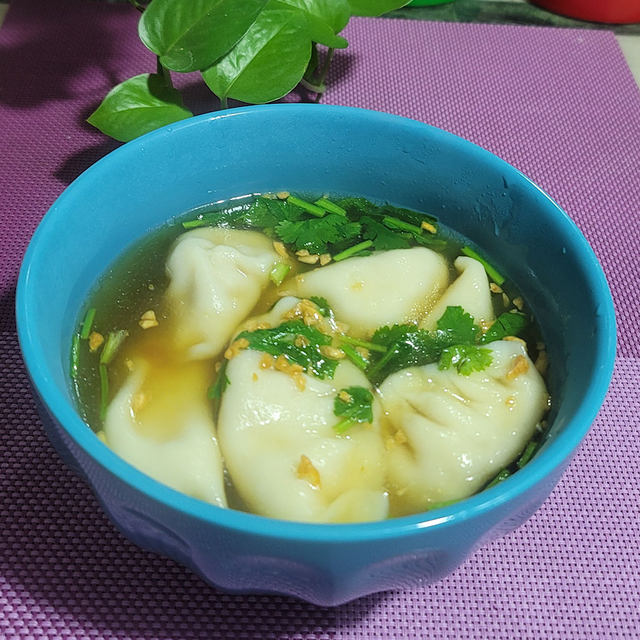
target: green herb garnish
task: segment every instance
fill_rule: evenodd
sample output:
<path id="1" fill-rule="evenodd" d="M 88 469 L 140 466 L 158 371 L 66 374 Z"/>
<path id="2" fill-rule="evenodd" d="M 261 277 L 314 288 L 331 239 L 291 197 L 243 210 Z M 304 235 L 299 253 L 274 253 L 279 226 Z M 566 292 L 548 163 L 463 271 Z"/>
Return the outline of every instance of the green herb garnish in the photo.
<path id="1" fill-rule="evenodd" d="M 352 426 L 358 423 L 371 423 L 373 419 L 372 402 L 373 404 L 373 395 L 367 388 L 359 386 L 353 386 L 340 390 L 334 401 L 334 415 L 344 418 L 333 427 L 338 434 L 343 434 Z"/>
<path id="2" fill-rule="evenodd" d="M 354 348 L 347 344 L 344 344 L 340 347 L 350 361 L 363 371 L 366 371 L 369 365 L 369 361 L 363 356 Z"/>
<path id="3" fill-rule="evenodd" d="M 321 218 L 325 216 L 327 212 L 325 209 L 315 204 L 310 203 L 295 196 L 291 195 L 287 199 L 289 203 L 297 206 L 315 217 Z"/>
<path id="4" fill-rule="evenodd" d="M 80 336 L 81 339 L 88 339 L 91 332 L 91 330 L 96 313 L 96 308 L 92 306 L 87 312 L 83 321 Z"/>
<path id="5" fill-rule="evenodd" d="M 338 361 L 324 355 L 319 347 L 331 344 L 332 338 L 313 327 L 305 325 L 301 320 L 292 320 L 273 328 L 244 331 L 237 336 L 236 340 L 247 339 L 249 349 L 265 352 L 275 357 L 283 355 L 292 363 L 302 366 L 305 371 L 309 371 L 320 378 L 333 378 Z"/>
<path id="6" fill-rule="evenodd" d="M 230 381 L 226 374 L 226 372 L 228 361 L 224 360 L 219 370 L 215 381 L 207 391 L 207 397 L 215 402 L 213 403 L 217 406 L 222 397 L 223 392 L 230 383 Z"/>
<path id="7" fill-rule="evenodd" d="M 496 485 L 505 480 L 513 474 L 509 469 L 503 469 L 486 485 L 485 489 L 488 489 Z"/>
<path id="8" fill-rule="evenodd" d="M 508 336 L 518 336 L 528 326 L 529 321 L 526 315 L 518 312 L 506 312 L 501 314 L 486 332 L 479 340 L 480 343 L 487 343 L 502 339 Z"/>
<path id="9" fill-rule="evenodd" d="M 531 440 L 527 445 L 524 450 L 520 457 L 517 461 L 517 467 L 520 468 L 524 467 L 533 457 L 539 445 L 539 442 L 535 440 Z"/>
<path id="10" fill-rule="evenodd" d="M 473 258 L 482 264 L 487 274 L 493 281 L 499 285 L 503 284 L 505 280 L 504 276 L 501 275 L 500 272 L 474 250 L 466 245 L 461 250 L 462 253 L 467 256 Z"/>
<path id="11" fill-rule="evenodd" d="M 454 367 L 460 375 L 468 376 L 475 371 L 481 371 L 490 366 L 492 359 L 491 350 L 484 348 L 475 345 L 461 344 L 446 348 L 442 352 L 439 360 L 438 367 L 441 371 Z"/>
<path id="12" fill-rule="evenodd" d="M 79 359 L 80 337 L 79 333 L 74 333 L 72 339 L 71 358 L 70 375 L 72 379 L 76 379 L 78 376 Z"/>
<path id="13" fill-rule="evenodd" d="M 278 223 L 275 228 L 276 235 L 284 242 L 292 245 L 295 251 L 306 249 L 311 254 L 330 253 L 332 244 L 358 237 L 361 227 L 359 223 L 350 221 L 339 214 L 330 213 L 322 217 L 296 221 L 284 220 Z"/>
<path id="14" fill-rule="evenodd" d="M 328 302 L 325 298 L 318 296 L 310 296 L 308 299 L 315 304 L 318 309 L 319 313 L 324 317 L 332 317 L 332 311 Z"/>
<path id="15" fill-rule="evenodd" d="M 99 361 L 100 365 L 107 365 L 111 362 L 122 343 L 129 333 L 125 330 L 117 330 L 109 333 L 101 353 Z"/>
<path id="16" fill-rule="evenodd" d="M 289 272 L 292 266 L 284 263 L 279 263 L 274 266 L 269 275 L 270 279 L 277 287 L 282 283 Z"/>
<path id="17" fill-rule="evenodd" d="M 338 262 L 343 260 L 354 256 L 364 251 L 373 245 L 373 242 L 370 240 L 366 240 L 340 252 L 333 256 L 333 261 Z"/>
<path id="18" fill-rule="evenodd" d="M 346 216 L 347 212 L 341 207 L 328 199 L 324 197 L 316 200 L 314 204 L 330 213 L 334 213 L 339 215 Z"/>

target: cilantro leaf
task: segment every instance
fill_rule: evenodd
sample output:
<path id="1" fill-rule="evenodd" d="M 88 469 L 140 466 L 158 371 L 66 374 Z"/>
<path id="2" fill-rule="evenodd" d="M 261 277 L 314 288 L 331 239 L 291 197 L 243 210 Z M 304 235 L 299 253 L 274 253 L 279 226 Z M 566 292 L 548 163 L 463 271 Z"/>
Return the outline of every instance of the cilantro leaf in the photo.
<path id="1" fill-rule="evenodd" d="M 329 213 L 323 217 L 296 221 L 286 220 L 279 222 L 275 228 L 275 232 L 282 241 L 293 246 L 295 251 L 305 249 L 312 254 L 325 253 L 330 251 L 330 245 L 345 240 L 357 237 L 360 233 L 361 225 L 356 222 L 351 222 L 343 216 L 333 213 Z"/>
<path id="2" fill-rule="evenodd" d="M 340 434 L 344 433 L 348 428 L 357 423 L 371 423 L 373 419 L 372 402 L 373 404 L 373 395 L 367 388 L 359 386 L 352 386 L 339 391 L 334 401 L 334 414 L 339 417 L 343 417 L 343 419 L 333 427 L 336 432 Z"/>
<path id="3" fill-rule="evenodd" d="M 218 372 L 216 379 L 212 386 L 208 390 L 207 395 L 209 399 L 213 400 L 215 405 L 217 405 L 221 399 L 223 392 L 230 383 L 230 381 L 226 374 L 226 370 L 228 361 L 224 360 L 220 369 Z"/>
<path id="4" fill-rule="evenodd" d="M 455 367 L 458 373 L 465 376 L 469 376 L 474 371 L 481 371 L 487 368 L 492 362 L 492 355 L 489 349 L 467 344 L 462 344 L 449 347 L 443 350 L 438 363 L 438 369 L 443 370 Z"/>
<path id="5" fill-rule="evenodd" d="M 373 240 L 375 250 L 381 251 L 386 250 L 409 248 L 410 244 L 404 235 L 395 231 L 390 230 L 384 225 L 369 216 L 365 216 L 360 219 L 364 230 L 362 234 L 364 238 Z"/>
<path id="6" fill-rule="evenodd" d="M 517 336 L 529 325 L 529 320 L 525 314 L 514 312 L 505 312 L 500 315 L 487 331 L 480 339 L 479 342 L 484 344 L 503 339 L 505 336 Z"/>
<path id="7" fill-rule="evenodd" d="M 297 221 L 304 217 L 304 211 L 299 207 L 284 200 L 268 198 L 260 196 L 251 204 L 238 221 L 243 227 L 258 228 L 267 228 L 271 229 L 275 228 L 277 224 L 285 220 L 292 221 Z"/>
<path id="8" fill-rule="evenodd" d="M 448 306 L 443 314 L 437 322 L 437 332 L 445 334 L 451 345 L 467 343 L 474 343 L 481 328 L 474 324 L 474 318 L 469 314 L 465 312 L 461 306 Z"/>
<path id="9" fill-rule="evenodd" d="M 320 314 L 325 317 L 332 317 L 332 311 L 328 302 L 325 298 L 318 296 L 310 296 L 309 300 L 315 304 Z"/>
<path id="10" fill-rule="evenodd" d="M 333 378 L 338 361 L 325 356 L 321 351 L 320 346 L 331 344 L 331 337 L 310 326 L 299 320 L 292 320 L 273 328 L 241 332 L 235 340 L 247 339 L 249 349 L 265 352 L 275 357 L 283 355 L 292 363 L 297 364 L 320 378 Z"/>
<path id="11" fill-rule="evenodd" d="M 396 371 L 412 366 L 420 366 L 437 361 L 443 349 L 451 344 L 447 334 L 425 331 L 411 324 L 403 324 L 390 327 L 383 327 L 377 330 L 371 339 L 372 343 L 387 347 L 387 351 L 382 355 L 375 351 L 371 351 L 371 363 L 368 374 L 373 383 L 378 383 Z"/>

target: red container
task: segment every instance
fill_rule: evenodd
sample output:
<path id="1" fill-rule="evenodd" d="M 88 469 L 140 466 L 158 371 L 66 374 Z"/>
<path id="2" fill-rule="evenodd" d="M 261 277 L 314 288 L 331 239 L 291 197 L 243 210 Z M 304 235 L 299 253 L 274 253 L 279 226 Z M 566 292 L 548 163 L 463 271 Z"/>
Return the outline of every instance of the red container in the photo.
<path id="1" fill-rule="evenodd" d="M 553 12 L 582 20 L 597 22 L 619 24 L 640 22 L 640 0 L 531 0 L 536 4 Z"/>

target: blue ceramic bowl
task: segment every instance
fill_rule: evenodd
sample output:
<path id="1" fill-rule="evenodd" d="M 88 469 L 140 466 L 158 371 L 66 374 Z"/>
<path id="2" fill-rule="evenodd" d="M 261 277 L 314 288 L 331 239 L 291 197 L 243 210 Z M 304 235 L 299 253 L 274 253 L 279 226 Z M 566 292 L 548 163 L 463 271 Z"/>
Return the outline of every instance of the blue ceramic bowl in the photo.
<path id="1" fill-rule="evenodd" d="M 574 224 L 547 195 L 511 166 L 469 142 L 418 122 L 372 111 L 317 105 L 277 105 L 245 108 L 192 118 L 160 129 L 119 148 L 86 171 L 56 201 L 37 230 L 25 256 L 18 284 L 17 315 L 20 342 L 48 435 L 66 461 L 85 478 L 116 525 L 135 543 L 176 559 L 219 587 L 232 591 L 286 593 L 317 604 L 335 605 L 370 593 L 435 581 L 457 568 L 475 548 L 520 526 L 549 495 L 596 415 L 609 384 L 615 352 L 615 320 L 608 286 L 593 252 Z M 203 204 L 242 194 L 280 190 L 349 193 L 437 214 L 442 221 L 474 240 L 518 285 L 540 322 L 551 359 L 550 384 L 553 401 L 550 438 L 530 464 L 499 485 L 458 504 L 427 513 L 380 522 L 350 525 L 316 525 L 279 521 L 212 506 L 172 490 L 134 469 L 104 446 L 77 414 L 68 377 L 71 337 L 84 301 L 97 279 L 128 245 L 175 215 Z M 47 314 L 40 312 L 46 299 Z"/>

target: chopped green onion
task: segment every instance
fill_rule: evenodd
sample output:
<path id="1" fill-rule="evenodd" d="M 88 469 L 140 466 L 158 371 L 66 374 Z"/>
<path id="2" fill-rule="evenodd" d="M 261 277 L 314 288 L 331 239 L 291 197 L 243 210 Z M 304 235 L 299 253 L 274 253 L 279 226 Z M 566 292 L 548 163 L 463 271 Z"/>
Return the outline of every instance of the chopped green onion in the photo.
<path id="1" fill-rule="evenodd" d="M 182 222 L 183 229 L 190 229 L 205 226 L 207 225 L 207 221 L 203 218 L 199 218 L 193 220 Z"/>
<path id="2" fill-rule="evenodd" d="M 377 351 L 381 353 L 387 353 L 387 348 L 381 345 L 380 345 L 362 340 L 345 335 L 342 335 L 338 337 L 342 342 L 347 343 L 351 345 L 358 346 L 365 348 L 372 351 Z"/>
<path id="3" fill-rule="evenodd" d="M 287 200 L 289 203 L 295 205 L 309 213 L 314 216 L 319 217 L 323 217 L 327 212 L 326 210 L 316 205 L 303 200 L 298 198 L 294 196 L 289 196 Z"/>
<path id="4" fill-rule="evenodd" d="M 522 454 L 516 463 L 519 469 L 527 464 L 532 458 L 538 446 L 538 442 L 532 439 L 527 445 Z"/>
<path id="5" fill-rule="evenodd" d="M 99 366 L 100 388 L 100 420 L 105 420 L 109 397 L 109 382 L 107 369 L 106 365 L 101 363 Z"/>
<path id="6" fill-rule="evenodd" d="M 387 227 L 398 230 L 407 231 L 415 235 L 422 235 L 422 229 L 414 225 L 403 221 L 397 218 L 388 216 L 383 216 L 383 222 Z"/>
<path id="7" fill-rule="evenodd" d="M 72 340 L 71 359 L 71 363 L 70 374 L 72 379 L 76 379 L 78 376 L 79 356 L 80 338 L 78 333 L 74 333 Z"/>
<path id="8" fill-rule="evenodd" d="M 93 323 L 96 313 L 96 308 L 91 307 L 87 312 L 84 319 L 81 330 L 80 335 L 80 339 L 88 339 L 90 334 Z"/>
<path id="9" fill-rule="evenodd" d="M 291 269 L 290 265 L 283 263 L 278 263 L 272 269 L 269 276 L 272 282 L 277 286 L 281 284 Z"/>
<path id="10" fill-rule="evenodd" d="M 124 340 L 129 333 L 125 330 L 117 330 L 109 333 L 104 346 L 102 350 L 99 362 L 102 365 L 106 365 L 110 363 Z"/>
<path id="11" fill-rule="evenodd" d="M 499 472 L 496 476 L 484 489 L 488 489 L 498 484 L 508 478 L 512 474 L 508 469 L 504 469 Z"/>
<path id="12" fill-rule="evenodd" d="M 338 205 L 323 197 L 317 200 L 314 204 L 331 213 L 335 213 L 339 215 L 346 216 L 347 214 L 346 210 Z"/>
<path id="13" fill-rule="evenodd" d="M 367 249 L 373 245 L 373 240 L 366 240 L 347 249 L 333 256 L 333 261 L 338 262 L 345 259 L 353 256 L 361 251 Z"/>
<path id="14" fill-rule="evenodd" d="M 343 344 L 341 347 L 342 350 L 352 363 L 362 370 L 365 371 L 368 366 L 369 361 L 365 358 L 352 347 L 347 344 Z"/>
<path id="15" fill-rule="evenodd" d="M 493 280 L 496 284 L 501 285 L 505 282 L 505 277 L 503 276 L 490 264 L 476 252 L 468 246 L 466 246 L 461 249 L 462 253 L 467 256 L 473 258 L 482 264 L 489 277 Z"/>
<path id="16" fill-rule="evenodd" d="M 339 434 L 343 434 L 358 421 L 350 418 L 345 418 L 342 420 L 333 427 L 334 431 Z"/>

